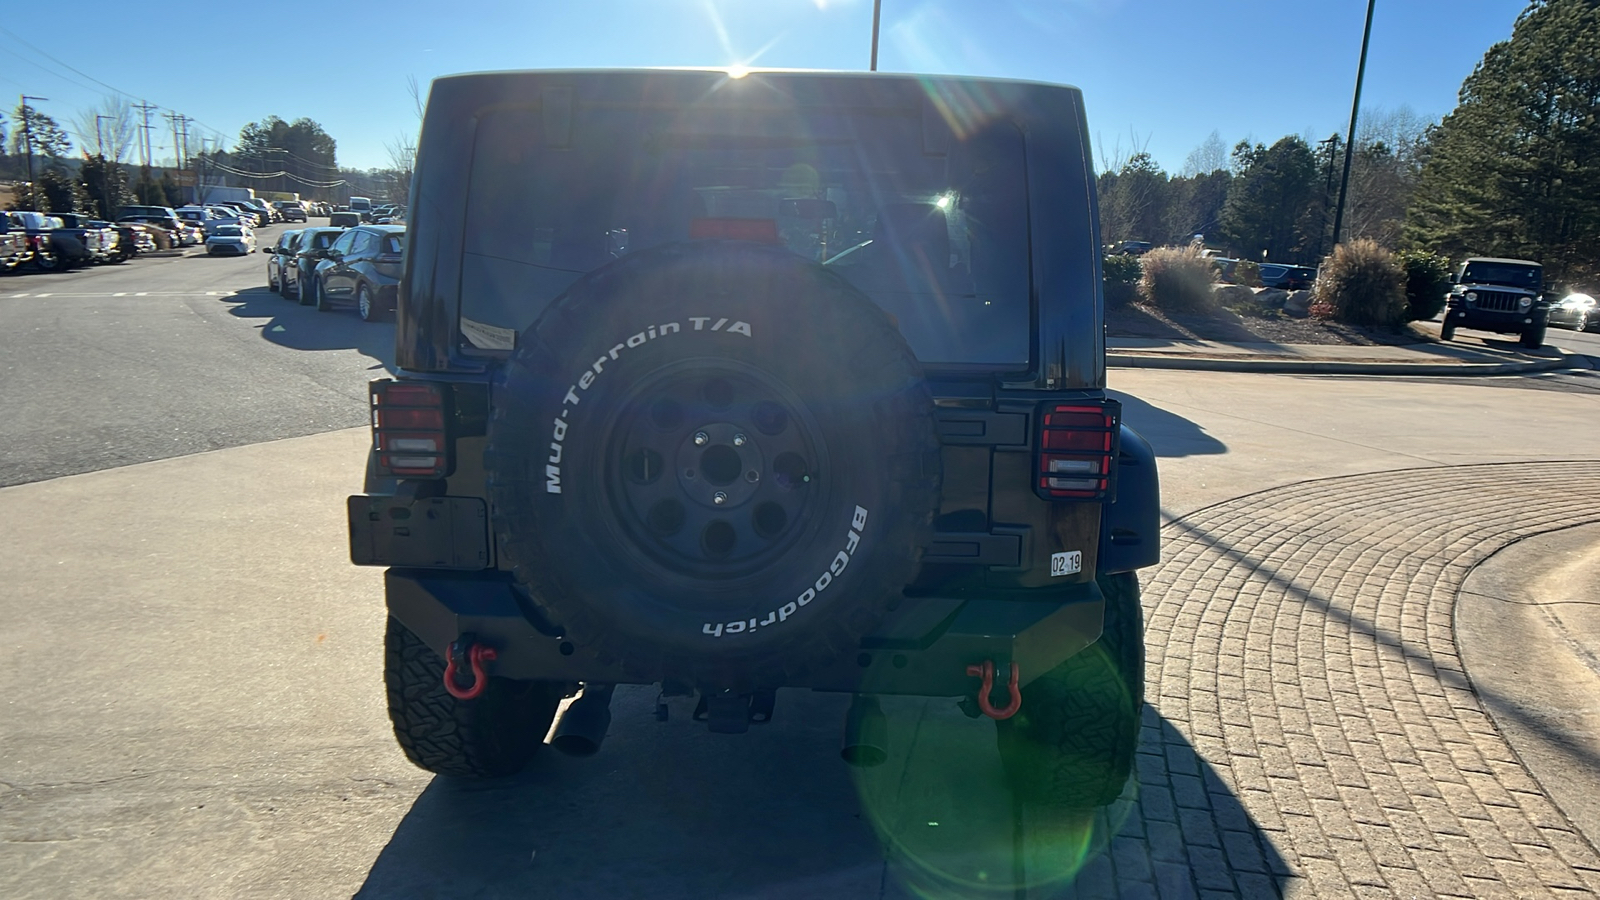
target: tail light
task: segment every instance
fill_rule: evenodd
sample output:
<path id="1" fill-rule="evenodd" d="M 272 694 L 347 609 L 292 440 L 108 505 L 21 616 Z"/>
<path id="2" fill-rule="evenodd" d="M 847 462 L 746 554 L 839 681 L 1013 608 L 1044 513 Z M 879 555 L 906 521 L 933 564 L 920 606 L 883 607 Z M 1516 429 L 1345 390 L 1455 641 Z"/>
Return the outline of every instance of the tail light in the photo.
<path id="1" fill-rule="evenodd" d="M 1119 429 L 1120 405 L 1113 400 L 1100 403 L 1050 403 L 1041 408 L 1036 489 L 1043 498 L 1106 501 L 1113 496 L 1115 462 Z"/>
<path id="2" fill-rule="evenodd" d="M 377 380 L 368 385 L 377 463 L 379 474 L 411 478 L 443 478 L 451 473 L 450 447 L 446 425 L 448 418 L 447 392 L 444 385 L 428 382 Z"/>

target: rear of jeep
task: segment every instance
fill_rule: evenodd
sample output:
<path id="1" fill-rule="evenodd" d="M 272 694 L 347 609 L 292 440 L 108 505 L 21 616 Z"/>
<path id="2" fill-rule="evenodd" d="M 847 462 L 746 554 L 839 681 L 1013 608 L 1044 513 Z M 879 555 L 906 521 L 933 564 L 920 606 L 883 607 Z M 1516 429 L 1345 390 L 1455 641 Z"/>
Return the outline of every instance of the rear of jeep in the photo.
<path id="1" fill-rule="evenodd" d="M 411 760 L 429 771 L 469 777 L 514 773 L 539 749 L 565 697 L 554 745 L 575 754 L 598 750 L 615 685 L 657 685 L 663 697 L 694 696 L 694 718 L 725 734 L 771 720 L 779 687 L 851 693 L 842 755 L 858 765 L 884 759 L 879 694 L 949 697 L 975 720 L 992 719 L 1013 786 L 1032 801 L 1078 807 L 1110 802 L 1129 775 L 1142 703 L 1142 629 L 1135 570 L 1157 561 L 1158 498 L 1154 456 L 1105 394 L 1099 241 L 1081 96 L 1074 88 L 1004 81 L 849 74 L 614 71 L 491 73 L 435 81 L 420 142 L 398 311 L 397 377 L 372 384 L 373 442 L 366 493 L 349 498 L 352 561 L 387 567 L 387 690 L 397 738 Z"/>

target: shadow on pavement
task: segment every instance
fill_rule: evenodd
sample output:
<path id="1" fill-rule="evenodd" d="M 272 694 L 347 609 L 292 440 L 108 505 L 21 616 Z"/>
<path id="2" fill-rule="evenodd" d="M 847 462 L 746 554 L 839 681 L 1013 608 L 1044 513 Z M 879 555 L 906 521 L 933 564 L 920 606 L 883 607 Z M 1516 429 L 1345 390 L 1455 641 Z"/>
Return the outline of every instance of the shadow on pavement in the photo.
<path id="1" fill-rule="evenodd" d="M 1121 402 L 1123 409 L 1123 421 L 1148 441 L 1158 457 L 1181 457 L 1227 453 L 1226 445 L 1208 434 L 1200 426 L 1185 418 L 1120 391 L 1108 390 L 1107 395 Z"/>
<path id="2" fill-rule="evenodd" d="M 328 312 L 318 312 L 313 306 L 300 306 L 296 300 L 286 298 L 263 286 L 246 289 L 218 299 L 232 305 L 230 312 L 237 317 L 266 320 L 259 325 L 263 339 L 296 350 L 314 351 L 354 349 L 377 362 L 374 367 L 394 371 L 395 345 L 395 328 L 391 322 L 363 322 L 349 307 L 338 307 Z"/>
<path id="3" fill-rule="evenodd" d="M 571 760 L 549 751 L 521 777 L 474 784 L 437 777 L 418 798 L 370 869 L 358 897 L 629 897 L 877 898 L 1198 896 L 1207 889 L 1254 897 L 1278 896 L 1287 870 L 1280 855 L 1217 775 L 1172 726 L 1147 709 L 1136 781 L 1118 802 L 1085 820 L 1054 822 L 1023 816 L 1020 860 L 1012 806 L 1002 782 L 992 725 L 965 719 L 950 700 L 887 698 L 891 761 L 876 769 L 851 770 L 838 760 L 839 726 L 849 698 L 798 691 L 781 692 L 775 724 L 739 736 L 711 735 L 675 703 L 672 723 L 653 722 L 654 690 L 637 687 L 616 693 L 612 734 L 598 757 Z"/>

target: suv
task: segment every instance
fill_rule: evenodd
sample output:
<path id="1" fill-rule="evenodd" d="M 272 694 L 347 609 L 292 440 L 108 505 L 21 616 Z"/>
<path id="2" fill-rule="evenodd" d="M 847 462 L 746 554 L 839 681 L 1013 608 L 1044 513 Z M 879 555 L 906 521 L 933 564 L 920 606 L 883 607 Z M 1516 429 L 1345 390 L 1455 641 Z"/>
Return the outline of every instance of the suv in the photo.
<path id="1" fill-rule="evenodd" d="M 973 719 L 992 719 L 1012 788 L 1029 803 L 1080 811 L 1118 797 L 1132 766 L 1143 700 L 1142 622 L 1135 570 L 1158 561 L 1156 458 L 1106 393 L 1097 227 L 1082 97 L 1076 88 L 1010 81 L 872 74 L 615 71 L 487 73 L 436 80 L 426 111 L 397 308 L 397 378 L 370 385 L 373 433 L 365 493 L 347 499 L 353 563 L 388 567 L 385 681 L 396 739 L 412 762 L 434 773 L 482 778 L 518 771 L 539 748 L 563 698 L 574 696 L 551 740 L 564 753 L 594 753 L 606 733 L 614 685 L 659 685 L 658 719 L 668 719 L 667 697 L 696 697 L 693 718 L 724 734 L 771 720 L 778 687 L 852 693 L 841 755 L 854 765 L 884 762 L 887 730 L 878 695 L 946 697 Z"/>
<path id="2" fill-rule="evenodd" d="M 1544 343 L 1548 321 L 1549 305 L 1542 296 L 1542 265 L 1528 260 L 1493 258 L 1472 258 L 1465 261 L 1454 277 L 1441 330 L 1441 338 L 1447 341 L 1453 339 L 1456 329 L 1460 327 L 1520 335 L 1520 346 L 1530 349 L 1538 348 Z"/>

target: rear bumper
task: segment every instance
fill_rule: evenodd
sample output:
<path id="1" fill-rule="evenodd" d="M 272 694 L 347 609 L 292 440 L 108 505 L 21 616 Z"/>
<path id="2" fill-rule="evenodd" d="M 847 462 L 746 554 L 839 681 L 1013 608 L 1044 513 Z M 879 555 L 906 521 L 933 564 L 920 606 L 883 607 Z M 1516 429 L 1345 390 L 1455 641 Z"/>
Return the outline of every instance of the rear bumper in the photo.
<path id="1" fill-rule="evenodd" d="M 1034 680 L 1099 639 L 1104 616 L 1104 598 L 1094 582 L 976 599 L 925 597 L 907 598 L 859 647 L 787 686 L 826 691 L 957 697 L 973 693 L 977 682 L 965 673 L 967 666 L 992 659 L 1002 671 L 1008 662 L 1018 663 L 1022 685 Z M 385 579 L 388 612 L 442 656 L 459 636 L 469 633 L 498 652 L 489 671 L 502 677 L 574 682 L 638 683 L 619 668 L 595 661 L 563 638 L 558 627 L 539 620 L 531 609 L 526 614 L 510 575 L 501 572 L 443 573 L 434 570 L 388 569 Z"/>

